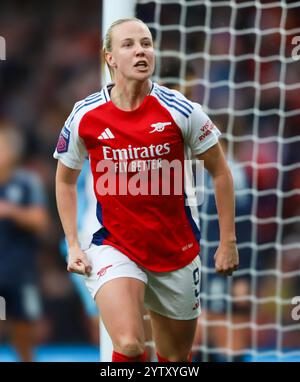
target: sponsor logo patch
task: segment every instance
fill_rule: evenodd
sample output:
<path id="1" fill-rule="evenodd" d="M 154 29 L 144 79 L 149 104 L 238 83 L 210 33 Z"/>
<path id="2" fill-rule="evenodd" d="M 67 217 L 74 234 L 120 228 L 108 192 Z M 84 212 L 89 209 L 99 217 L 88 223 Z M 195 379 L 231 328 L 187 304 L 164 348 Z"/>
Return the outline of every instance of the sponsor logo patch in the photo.
<path id="1" fill-rule="evenodd" d="M 64 153 L 68 151 L 69 144 L 70 138 L 70 131 L 65 127 L 64 127 L 61 132 L 59 137 L 56 149 L 58 153 Z"/>
<path id="2" fill-rule="evenodd" d="M 200 129 L 201 132 L 200 133 L 199 140 L 202 141 L 209 135 L 210 135 L 214 128 L 215 127 L 213 123 L 209 119 Z"/>

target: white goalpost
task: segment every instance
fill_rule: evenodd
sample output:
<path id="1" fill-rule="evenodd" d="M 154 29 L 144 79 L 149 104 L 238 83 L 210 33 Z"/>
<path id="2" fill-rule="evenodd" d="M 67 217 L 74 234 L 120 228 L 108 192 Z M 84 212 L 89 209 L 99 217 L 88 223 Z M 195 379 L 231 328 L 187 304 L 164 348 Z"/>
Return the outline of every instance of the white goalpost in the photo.
<path id="1" fill-rule="evenodd" d="M 213 200 L 213 189 L 209 178 L 206 184 L 206 201 L 199 207 L 201 231 L 202 285 L 201 300 L 203 314 L 200 320 L 194 347 L 195 358 L 203 361 L 218 360 L 232 361 L 237 360 L 251 361 L 264 360 L 276 361 L 289 360 L 300 360 L 300 319 L 293 315 L 293 299 L 300 294 L 300 96 L 300 57 L 293 55 L 300 31 L 300 1 L 287 1 L 152 0 L 103 0 L 102 32 L 106 31 L 111 22 L 121 17 L 136 16 L 145 21 L 154 35 L 157 56 L 154 80 L 178 89 L 194 101 L 199 102 L 210 117 L 221 130 L 225 149 L 232 169 L 236 189 L 237 207 L 238 246 L 241 258 L 241 266 L 234 276 L 226 279 L 215 276 L 212 258 L 219 241 L 216 209 Z M 105 330 L 101 327 L 101 361 L 111 361 L 111 344 Z M 109 82 L 107 72 L 103 82 Z"/>
<path id="2" fill-rule="evenodd" d="M 118 19 L 128 17 L 132 17 L 135 13 L 135 1 L 131 0 L 111 0 L 113 1 L 106 0 L 102 0 L 102 39 L 112 22 Z M 102 78 L 102 83 L 103 85 L 111 81 L 110 75 L 107 66 L 103 63 Z"/>

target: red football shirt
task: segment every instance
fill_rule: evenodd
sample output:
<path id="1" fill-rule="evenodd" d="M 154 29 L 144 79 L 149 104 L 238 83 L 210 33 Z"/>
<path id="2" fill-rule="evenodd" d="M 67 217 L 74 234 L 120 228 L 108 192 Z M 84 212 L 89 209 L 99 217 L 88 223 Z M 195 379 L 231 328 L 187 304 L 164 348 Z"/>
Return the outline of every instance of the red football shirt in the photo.
<path id="1" fill-rule="evenodd" d="M 204 152 L 217 143 L 220 133 L 202 109 L 200 105 L 189 101 L 180 93 L 154 83 L 150 93 L 145 98 L 139 108 L 133 111 L 124 111 L 116 107 L 110 99 L 109 90 L 111 85 L 104 87 L 101 91 L 75 104 L 74 109 L 63 127 L 54 156 L 67 166 L 74 169 L 80 169 L 85 158 L 89 156 L 94 182 L 94 189 L 97 200 L 97 216 L 102 228 L 94 234 L 93 241 L 96 245 L 112 245 L 140 265 L 152 271 L 161 272 L 176 270 L 189 264 L 199 253 L 200 232 L 197 207 L 188 205 L 186 188 L 191 186 L 186 165 L 188 159 Z"/>

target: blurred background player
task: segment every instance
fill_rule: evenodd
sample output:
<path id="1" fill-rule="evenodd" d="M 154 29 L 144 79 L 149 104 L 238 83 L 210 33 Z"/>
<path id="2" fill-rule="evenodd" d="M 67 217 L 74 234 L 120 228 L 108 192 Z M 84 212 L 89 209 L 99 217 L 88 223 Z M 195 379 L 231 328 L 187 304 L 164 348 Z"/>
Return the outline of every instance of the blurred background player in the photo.
<path id="1" fill-rule="evenodd" d="M 250 328 L 236 329 L 228 327 L 228 323 L 233 324 L 250 323 L 250 300 L 246 298 L 251 294 L 250 287 L 251 249 L 248 244 L 239 248 L 240 260 L 239 270 L 230 280 L 216 273 L 214 269 L 214 255 L 219 239 L 219 229 L 212 180 L 206 171 L 205 176 L 205 197 L 204 202 L 199 209 L 201 215 L 203 231 L 205 232 L 206 243 L 202 243 L 202 252 L 201 256 L 204 273 L 202 277 L 202 290 L 201 297 L 203 309 L 203 314 L 199 317 L 197 330 L 194 343 L 194 361 L 204 360 L 203 355 L 197 348 L 206 344 L 210 350 L 207 361 L 228 361 L 227 355 L 232 351 L 237 352 L 233 359 L 238 362 L 244 360 L 244 355 L 237 353 L 250 347 Z M 251 220 L 243 217 L 251 214 L 252 197 L 246 191 L 250 187 L 244 167 L 239 166 L 234 157 L 227 154 L 227 159 L 233 175 L 235 191 L 245 190 L 245 193 L 236 192 L 236 226 L 238 245 L 251 242 Z M 225 153 L 227 153 L 227 141 L 223 139 L 222 144 Z M 227 316 L 229 309 L 231 315 Z"/>
<path id="2" fill-rule="evenodd" d="M 18 163 L 22 150 L 22 143 L 21 138 L 11 126 L 0 126 L 0 295 L 6 299 L 6 315 L 7 321 L 0 322 L 8 331 L 10 342 L 15 348 L 21 361 L 33 361 L 33 348 L 35 344 L 35 337 L 34 324 L 41 316 L 41 307 L 37 284 L 37 268 L 36 257 L 38 249 L 38 236 L 46 232 L 48 217 L 45 206 L 45 196 L 38 177 L 27 170 L 18 168 Z"/>

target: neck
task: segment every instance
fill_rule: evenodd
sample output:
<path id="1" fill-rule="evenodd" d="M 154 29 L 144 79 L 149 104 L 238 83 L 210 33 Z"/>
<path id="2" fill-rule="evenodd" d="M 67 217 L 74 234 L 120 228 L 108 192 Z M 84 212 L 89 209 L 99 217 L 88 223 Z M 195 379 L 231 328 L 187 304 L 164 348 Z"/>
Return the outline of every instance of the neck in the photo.
<path id="1" fill-rule="evenodd" d="M 123 83 L 118 81 L 112 89 L 111 94 L 111 99 L 114 104 L 121 109 L 125 110 L 130 111 L 137 109 L 143 101 L 145 97 L 149 94 L 151 87 L 151 80 L 147 80 L 142 82 L 138 81 L 126 82 Z"/>

